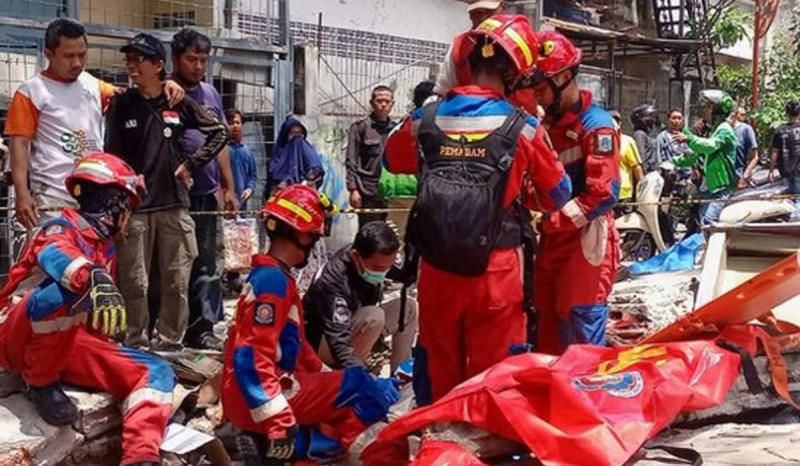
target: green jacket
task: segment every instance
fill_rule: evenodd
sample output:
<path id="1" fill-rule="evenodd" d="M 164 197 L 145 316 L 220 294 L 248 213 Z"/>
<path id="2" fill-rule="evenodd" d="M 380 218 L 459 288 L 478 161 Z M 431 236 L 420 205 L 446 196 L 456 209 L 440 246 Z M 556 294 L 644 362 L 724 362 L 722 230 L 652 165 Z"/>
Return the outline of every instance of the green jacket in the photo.
<path id="1" fill-rule="evenodd" d="M 379 190 L 380 194 L 383 199 L 398 198 L 415 198 L 417 195 L 418 182 L 416 175 L 398 175 L 390 173 L 385 167 L 382 169 L 379 181 Z"/>
<path id="2" fill-rule="evenodd" d="M 688 144 L 693 153 L 676 157 L 673 161 L 677 166 L 690 167 L 696 164 L 700 157 L 704 155 L 704 167 L 706 184 L 711 193 L 716 193 L 723 190 L 734 188 L 737 182 L 734 168 L 737 139 L 733 128 L 729 122 L 725 121 L 718 125 L 711 136 L 705 139 L 687 132 Z"/>

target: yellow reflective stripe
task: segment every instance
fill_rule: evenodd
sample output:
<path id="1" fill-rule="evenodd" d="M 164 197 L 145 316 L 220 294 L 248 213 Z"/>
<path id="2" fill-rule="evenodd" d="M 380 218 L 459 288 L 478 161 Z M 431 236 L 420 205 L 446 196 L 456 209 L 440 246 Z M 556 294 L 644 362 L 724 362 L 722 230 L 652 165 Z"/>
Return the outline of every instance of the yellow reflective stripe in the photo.
<path id="1" fill-rule="evenodd" d="M 533 56 L 531 50 L 529 46 L 525 41 L 515 30 L 509 28 L 505 30 L 505 34 L 511 38 L 517 45 L 522 51 L 526 61 L 526 65 L 531 66 L 533 63 Z"/>
<path id="2" fill-rule="evenodd" d="M 282 198 L 277 200 L 278 205 L 287 209 L 300 216 L 304 220 L 308 222 L 312 221 L 312 216 L 306 211 L 301 207 L 294 203 Z"/>
<path id="3" fill-rule="evenodd" d="M 473 142 L 481 140 L 487 137 L 491 132 L 486 132 L 484 133 L 465 133 L 445 134 L 448 138 L 454 141 L 460 142 L 462 139 L 466 139 L 467 142 Z"/>

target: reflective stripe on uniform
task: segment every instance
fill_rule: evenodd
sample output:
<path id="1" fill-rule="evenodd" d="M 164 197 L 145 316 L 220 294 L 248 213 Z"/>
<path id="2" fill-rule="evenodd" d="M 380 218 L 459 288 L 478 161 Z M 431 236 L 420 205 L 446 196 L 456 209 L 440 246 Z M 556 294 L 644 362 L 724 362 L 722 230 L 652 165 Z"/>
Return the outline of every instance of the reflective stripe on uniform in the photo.
<path id="1" fill-rule="evenodd" d="M 533 140 L 535 135 L 536 129 L 535 127 L 527 123 L 523 126 L 521 133 L 527 140 L 531 141 Z"/>
<path id="2" fill-rule="evenodd" d="M 583 154 L 581 146 L 576 146 L 559 153 L 558 160 L 563 164 L 568 164 L 582 159 Z"/>
<path id="3" fill-rule="evenodd" d="M 577 228 L 581 228 L 589 223 L 589 221 L 575 200 L 573 199 L 568 202 L 563 208 L 563 212 L 567 215 L 576 226 Z"/>
<path id="4" fill-rule="evenodd" d="M 54 319 L 42 321 L 30 321 L 31 327 L 34 333 L 41 334 L 46 334 L 55 333 L 67 330 L 75 326 L 83 324 L 87 321 L 87 314 L 82 312 L 72 316 L 59 317 Z"/>
<path id="5" fill-rule="evenodd" d="M 506 115 L 498 115 L 494 116 L 481 116 L 477 117 L 455 116 L 437 116 L 435 120 L 436 126 L 444 132 L 490 132 L 502 126 L 509 116 Z"/>
<path id="6" fill-rule="evenodd" d="M 158 404 L 173 404 L 173 392 L 165 392 L 147 387 L 143 387 L 132 392 L 124 401 L 122 407 L 123 416 L 138 405 L 144 402 L 154 402 Z"/>
<path id="7" fill-rule="evenodd" d="M 256 408 L 251 409 L 250 412 L 251 416 L 256 423 L 265 421 L 277 415 L 289 406 L 287 399 L 281 394 L 279 394 L 268 402 Z"/>
<path id="8" fill-rule="evenodd" d="M 74 275 L 83 267 L 87 265 L 91 265 L 93 263 L 87 259 L 83 257 L 78 257 L 70 263 L 65 269 L 63 274 L 60 280 L 61 285 L 70 290 L 72 290 L 71 281 Z"/>

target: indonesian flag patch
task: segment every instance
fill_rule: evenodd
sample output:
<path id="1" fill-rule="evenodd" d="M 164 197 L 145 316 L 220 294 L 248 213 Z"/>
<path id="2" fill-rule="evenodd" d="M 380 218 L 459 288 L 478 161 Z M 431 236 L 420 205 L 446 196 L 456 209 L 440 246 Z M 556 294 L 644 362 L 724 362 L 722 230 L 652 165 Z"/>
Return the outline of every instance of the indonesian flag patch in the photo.
<path id="1" fill-rule="evenodd" d="M 180 117 L 178 112 L 174 111 L 163 111 L 162 116 L 164 123 L 168 125 L 180 125 Z"/>

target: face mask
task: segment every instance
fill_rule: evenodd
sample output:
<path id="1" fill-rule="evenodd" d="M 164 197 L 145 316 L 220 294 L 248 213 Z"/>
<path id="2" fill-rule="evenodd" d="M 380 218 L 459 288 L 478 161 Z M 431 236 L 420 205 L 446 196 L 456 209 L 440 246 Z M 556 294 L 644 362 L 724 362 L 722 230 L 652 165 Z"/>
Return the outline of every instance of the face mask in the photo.
<path id="1" fill-rule="evenodd" d="M 358 258 L 361 261 L 362 269 L 359 273 L 360 276 L 366 283 L 374 285 L 380 285 L 386 280 L 386 276 L 389 271 L 378 272 L 368 269 L 362 258 Z"/>

